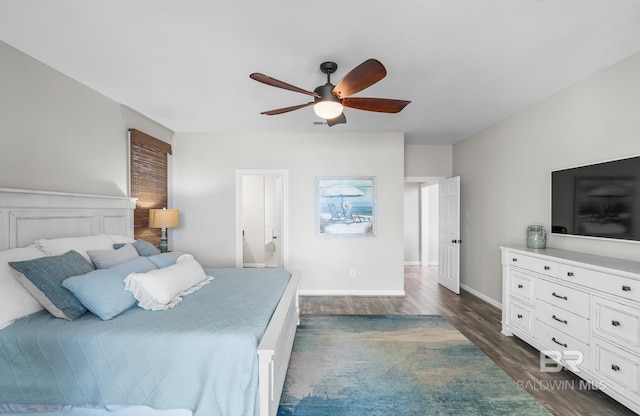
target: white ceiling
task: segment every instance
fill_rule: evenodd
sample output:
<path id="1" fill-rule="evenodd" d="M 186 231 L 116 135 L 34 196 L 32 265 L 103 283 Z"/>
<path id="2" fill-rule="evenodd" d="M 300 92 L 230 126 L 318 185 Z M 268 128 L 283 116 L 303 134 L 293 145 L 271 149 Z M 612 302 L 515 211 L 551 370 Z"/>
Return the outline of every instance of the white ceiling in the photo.
<path id="1" fill-rule="evenodd" d="M 443 144 L 455 143 L 598 71 L 640 51 L 640 0 L 394 0 L 327 0 L 321 1 L 287 0 L 0 0 L 0 39 L 82 83 L 176 131 L 306 131 L 323 132 L 403 131 L 408 143 Z M 327 80 L 318 67 L 327 60 L 338 62 L 338 72 L 331 78 L 334 84 L 351 69 L 368 58 L 377 58 L 387 67 L 387 77 L 357 96 L 405 99 L 413 101 L 400 114 L 384 114 L 345 109 L 348 124 L 331 127 L 313 124 L 319 120 L 310 107 L 281 115 L 265 116 L 259 112 L 308 102 L 310 97 L 265 85 L 249 79 L 249 73 L 260 72 L 310 91 Z"/>

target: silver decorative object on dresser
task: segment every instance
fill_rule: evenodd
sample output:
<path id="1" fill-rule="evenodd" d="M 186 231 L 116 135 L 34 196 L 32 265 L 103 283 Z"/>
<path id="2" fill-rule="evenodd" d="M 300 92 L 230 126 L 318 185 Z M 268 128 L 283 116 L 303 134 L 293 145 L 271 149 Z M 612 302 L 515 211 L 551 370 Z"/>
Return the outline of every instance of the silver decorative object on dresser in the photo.
<path id="1" fill-rule="evenodd" d="M 502 299 L 502 333 L 508 336 L 515 335 L 541 351 L 549 351 L 551 357 L 589 383 L 603 391 L 634 411 L 640 414 L 640 262 L 635 262 L 549 248 L 537 249 L 502 247 L 503 288 Z"/>

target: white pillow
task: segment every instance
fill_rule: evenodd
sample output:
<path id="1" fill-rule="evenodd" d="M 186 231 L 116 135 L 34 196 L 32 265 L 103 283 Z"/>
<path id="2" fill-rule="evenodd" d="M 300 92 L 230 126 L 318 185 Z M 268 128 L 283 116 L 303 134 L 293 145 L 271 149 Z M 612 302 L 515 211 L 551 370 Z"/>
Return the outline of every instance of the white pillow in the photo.
<path id="1" fill-rule="evenodd" d="M 114 243 L 118 243 L 122 244 L 123 243 L 131 243 L 136 242 L 134 238 L 122 235 L 113 235 L 109 234 L 109 238 L 113 239 Z"/>
<path id="2" fill-rule="evenodd" d="M 90 236 L 35 240 L 34 244 L 47 255 L 61 255 L 66 253 L 72 249 L 82 255 L 90 264 L 93 264 L 87 252 L 89 250 L 113 250 L 114 239 L 105 234 Z"/>
<path id="3" fill-rule="evenodd" d="M 170 266 L 145 273 L 132 273 L 125 278 L 125 289 L 130 290 L 139 302 L 138 306 L 150 310 L 165 310 L 173 307 L 182 301 L 182 296 L 195 292 L 214 278 L 206 275 L 201 265 L 190 254 L 184 254 L 178 258 L 176 263 Z"/>
<path id="4" fill-rule="evenodd" d="M 26 247 L 0 251 L 0 329 L 4 328 L 12 323 L 16 320 L 28 315 L 39 311 L 43 309 L 42 305 L 21 285 L 17 279 L 20 273 L 7 264 L 11 261 L 22 261 L 45 257 L 44 253 L 33 245 Z"/>

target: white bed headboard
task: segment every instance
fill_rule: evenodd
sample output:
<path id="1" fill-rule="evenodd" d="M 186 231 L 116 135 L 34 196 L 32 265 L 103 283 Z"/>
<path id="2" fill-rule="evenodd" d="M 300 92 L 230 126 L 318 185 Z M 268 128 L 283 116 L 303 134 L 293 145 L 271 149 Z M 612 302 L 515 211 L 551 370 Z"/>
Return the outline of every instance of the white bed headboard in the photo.
<path id="1" fill-rule="evenodd" d="M 122 235 L 133 237 L 133 211 L 135 207 L 135 198 L 115 197 L 0 188 L 0 250 L 26 246 L 41 238 L 75 237 L 102 234 Z"/>

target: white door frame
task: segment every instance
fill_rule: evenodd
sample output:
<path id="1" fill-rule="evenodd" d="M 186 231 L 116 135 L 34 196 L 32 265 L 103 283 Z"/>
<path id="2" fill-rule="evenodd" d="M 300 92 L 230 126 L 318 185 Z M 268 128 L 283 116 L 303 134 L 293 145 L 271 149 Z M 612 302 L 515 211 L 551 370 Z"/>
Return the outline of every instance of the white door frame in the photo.
<path id="1" fill-rule="evenodd" d="M 282 179 L 282 226 L 281 247 L 282 267 L 288 269 L 289 223 L 289 191 L 288 170 L 284 169 L 236 169 L 236 242 L 236 268 L 243 268 L 243 249 L 242 226 L 243 222 L 242 214 L 243 176 L 280 176 Z"/>

